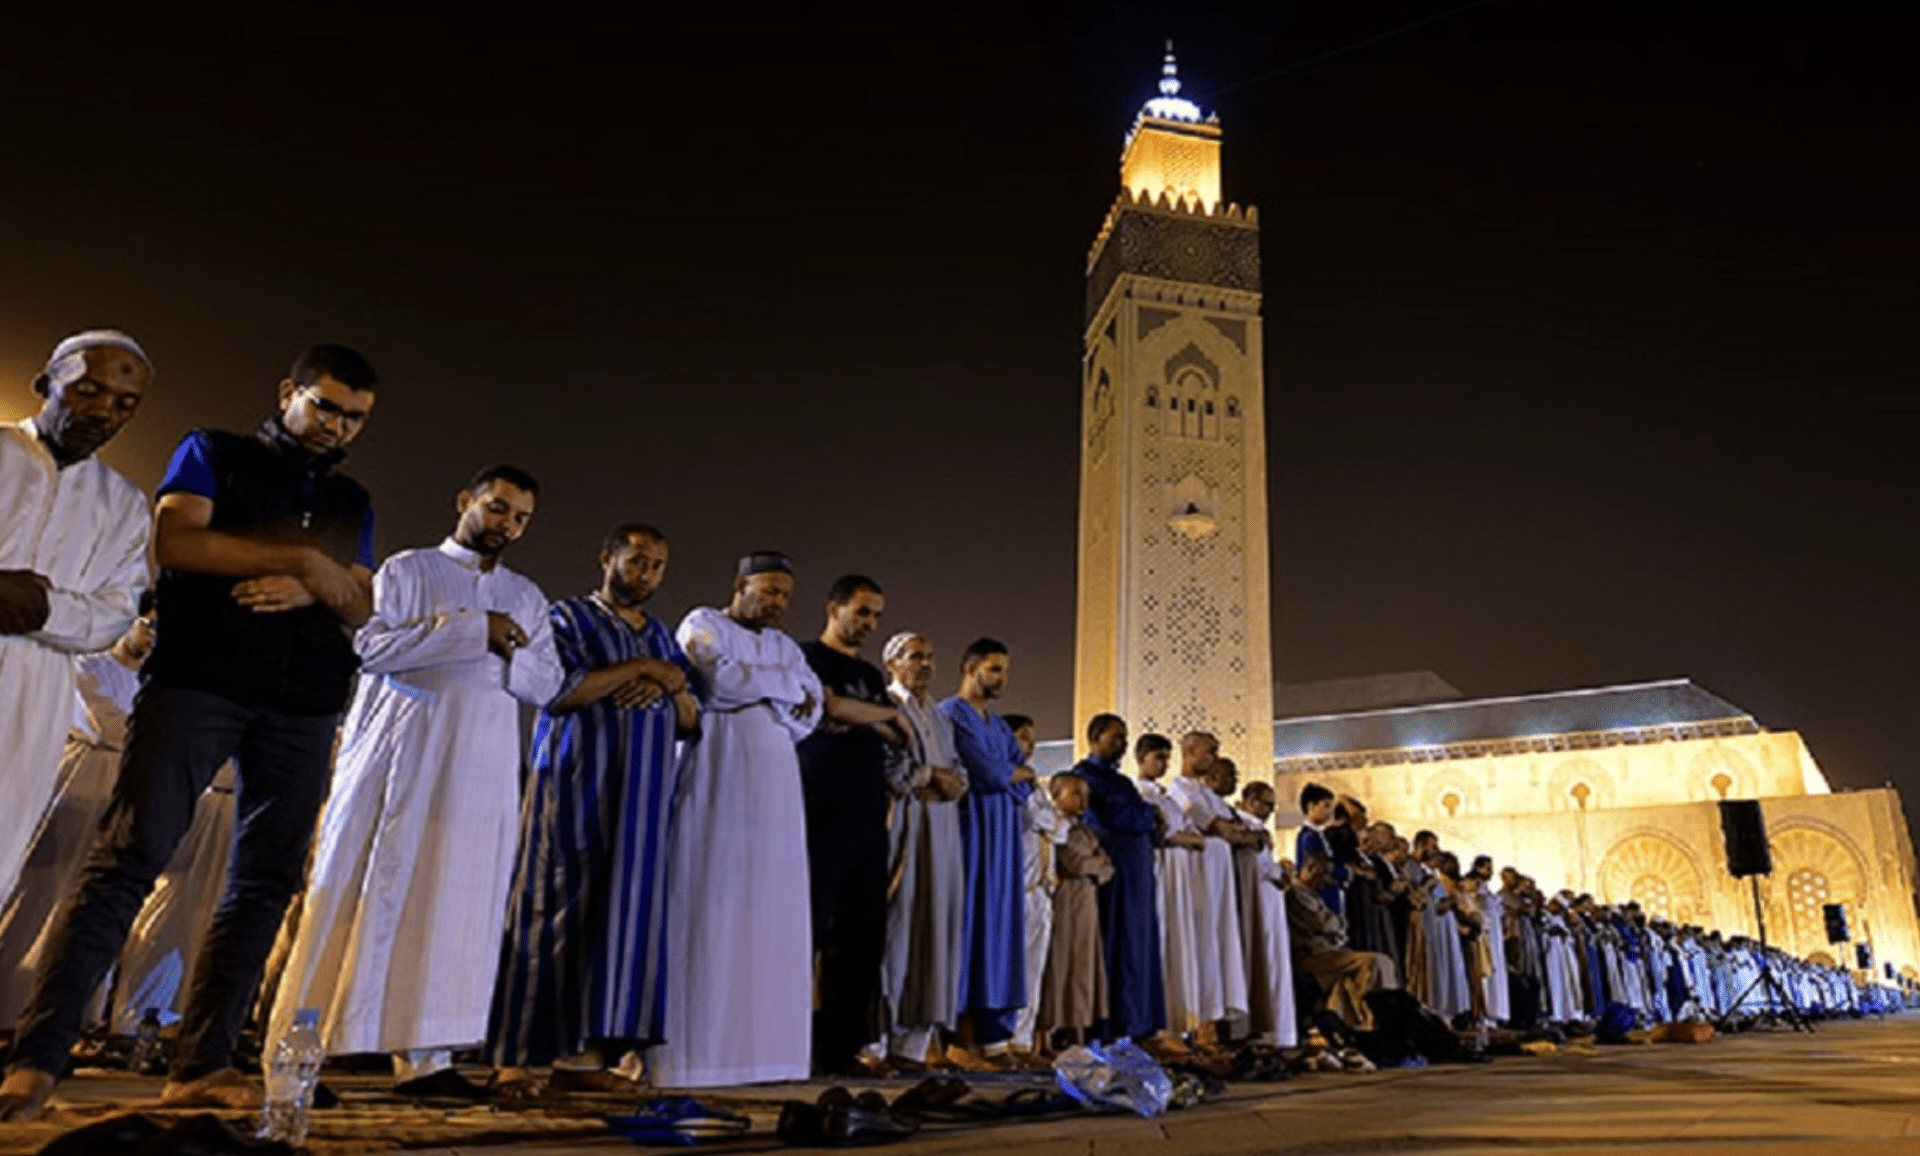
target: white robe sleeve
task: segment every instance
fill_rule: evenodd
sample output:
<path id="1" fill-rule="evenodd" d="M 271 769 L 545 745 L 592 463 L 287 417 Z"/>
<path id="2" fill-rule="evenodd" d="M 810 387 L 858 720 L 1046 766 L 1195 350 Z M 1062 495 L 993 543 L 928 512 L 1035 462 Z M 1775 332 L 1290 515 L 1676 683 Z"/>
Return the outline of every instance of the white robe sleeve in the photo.
<path id="1" fill-rule="evenodd" d="M 813 708 L 803 736 L 816 726 L 821 712 L 821 686 L 795 644 L 777 648 L 778 659 L 769 661 L 731 651 L 713 619 L 719 612 L 704 609 L 691 612 L 679 628 L 679 640 L 690 662 L 700 671 L 707 694 L 706 705 L 709 710 L 727 711 L 765 701 L 780 707 L 793 707 L 812 698 Z"/>
<path id="2" fill-rule="evenodd" d="M 517 614 L 516 618 L 529 633 L 528 645 L 516 649 L 508 663 L 507 690 L 518 699 L 531 705 L 543 707 L 559 695 L 562 684 L 566 681 L 566 672 L 559 657 L 553 634 L 550 608 L 536 587 L 534 600 L 527 607 L 531 626 Z"/>
<path id="3" fill-rule="evenodd" d="M 51 647 L 80 655 L 106 650 L 127 630 L 136 616 L 140 592 L 151 584 L 148 562 L 150 515 L 144 500 L 129 503 L 104 515 L 100 539 L 116 556 L 102 583 L 88 590 L 67 589 L 55 584 L 48 590 L 49 616 L 41 629 L 29 636 Z"/>
<path id="4" fill-rule="evenodd" d="M 451 612 L 435 611 L 416 557 L 411 553 L 390 558 L 376 572 L 373 582 L 374 613 L 355 635 L 355 647 L 367 673 L 386 674 L 484 658 L 487 654 L 488 622 L 486 613 L 465 608 Z"/>

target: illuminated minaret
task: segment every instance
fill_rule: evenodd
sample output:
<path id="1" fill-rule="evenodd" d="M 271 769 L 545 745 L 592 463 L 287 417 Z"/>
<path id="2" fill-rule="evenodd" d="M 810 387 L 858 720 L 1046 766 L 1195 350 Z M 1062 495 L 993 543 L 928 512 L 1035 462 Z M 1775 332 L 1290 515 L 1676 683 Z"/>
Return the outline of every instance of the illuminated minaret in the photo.
<path id="1" fill-rule="evenodd" d="M 1273 721 L 1259 251 L 1256 212 L 1221 201 L 1219 121 L 1183 98 L 1170 43 L 1157 97 L 1146 102 L 1125 140 L 1120 164 L 1122 189 L 1099 231 L 1088 258 L 1084 344 L 1076 678 L 1076 732 L 1098 711 L 1117 710 L 1139 732 L 1214 731 L 1246 779 L 1271 777 Z"/>

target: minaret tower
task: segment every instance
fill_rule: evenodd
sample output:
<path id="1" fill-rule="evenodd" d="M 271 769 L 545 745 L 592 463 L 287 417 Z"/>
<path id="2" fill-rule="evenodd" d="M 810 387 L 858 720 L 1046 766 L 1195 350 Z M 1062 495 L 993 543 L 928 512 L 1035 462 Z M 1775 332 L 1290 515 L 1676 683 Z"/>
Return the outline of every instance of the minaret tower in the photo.
<path id="1" fill-rule="evenodd" d="M 1157 97 L 1146 102 L 1125 139 L 1120 166 L 1122 188 L 1088 254 L 1084 346 L 1076 656 L 1076 730 L 1099 711 L 1118 711 L 1135 733 L 1212 730 L 1246 779 L 1271 779 L 1273 722 L 1259 249 L 1256 211 L 1221 201 L 1219 121 L 1182 96 L 1170 42 Z"/>

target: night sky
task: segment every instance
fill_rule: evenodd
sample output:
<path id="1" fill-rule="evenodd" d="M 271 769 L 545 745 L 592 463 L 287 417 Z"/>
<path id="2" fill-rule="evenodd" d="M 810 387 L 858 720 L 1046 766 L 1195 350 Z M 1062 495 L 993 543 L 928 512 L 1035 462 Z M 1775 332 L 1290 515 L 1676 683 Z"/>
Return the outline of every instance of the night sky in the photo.
<path id="1" fill-rule="evenodd" d="M 811 637 L 831 577 L 858 569 L 888 587 L 886 624 L 931 632 L 949 662 L 975 634 L 1004 637 L 1016 659 L 1008 708 L 1034 713 L 1049 736 L 1070 729 L 1082 272 L 1088 245 L 1116 191 L 1120 139 L 1157 79 L 1161 39 L 1174 37 L 1189 95 L 1221 115 L 1228 197 L 1259 206 L 1263 228 L 1276 666 L 1285 682 L 1431 668 L 1476 697 L 1685 676 L 1807 740 L 1837 787 L 1898 783 L 1920 802 L 1910 723 L 1920 692 L 1920 563 L 1912 546 L 1915 342 L 1920 332 L 1920 104 L 1911 28 L 1808 5 L 1789 24 L 1749 6 L 1501 0 L 1301 69 L 1289 66 L 1453 6 L 1323 0 L 1311 4 L 789 9 L 778 23 L 674 23 L 654 4 L 614 17 L 548 6 L 403 22 L 290 5 L 156 6 L 122 17 L 0 16 L 0 383 L 0 417 L 29 410 L 28 382 L 56 337 L 87 324 L 121 324 L 149 345 L 161 374 L 144 412 L 105 456 L 148 487 L 187 426 L 253 427 L 296 350 L 313 340 L 345 340 L 371 355 L 385 383 L 350 468 L 376 495 L 382 551 L 434 542 L 451 526 L 451 495 L 475 466 L 510 459 L 544 481 L 541 515 L 510 559 L 559 597 L 591 586 L 599 536 L 620 519 L 659 523 L 675 551 L 658 614 L 724 600 L 740 552 L 785 548 L 802 568 L 792 632 Z"/>

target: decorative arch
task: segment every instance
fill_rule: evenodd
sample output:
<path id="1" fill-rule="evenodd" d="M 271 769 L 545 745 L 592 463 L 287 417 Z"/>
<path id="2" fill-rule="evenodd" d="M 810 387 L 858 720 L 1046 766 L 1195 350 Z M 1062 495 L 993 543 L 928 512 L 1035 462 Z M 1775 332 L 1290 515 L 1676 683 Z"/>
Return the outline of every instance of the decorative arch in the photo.
<path id="1" fill-rule="evenodd" d="M 1603 810 L 1614 804 L 1614 778 L 1611 772 L 1595 759 L 1585 756 L 1574 756 L 1556 764 L 1547 781 L 1548 809 L 1555 812 Z"/>
<path id="2" fill-rule="evenodd" d="M 1444 822 L 1449 819 L 1464 817 L 1482 812 L 1484 808 L 1484 796 L 1481 786 L 1464 775 L 1450 771 L 1443 771 L 1429 779 L 1425 785 L 1425 798 L 1422 809 L 1428 819 Z"/>
<path id="3" fill-rule="evenodd" d="M 1608 903 L 1637 902 L 1651 916 L 1657 915 L 1681 923 L 1697 921 L 1707 910 L 1704 872 L 1692 852 L 1682 843 L 1666 833 L 1645 828 L 1622 837 L 1603 855 L 1596 876 L 1600 896 Z"/>
<path id="4" fill-rule="evenodd" d="M 1758 775 L 1750 760 L 1737 751 L 1718 743 L 1712 743 L 1696 754 L 1689 764 L 1685 782 L 1686 797 L 1697 800 L 1757 798 L 1761 793 Z"/>
<path id="5" fill-rule="evenodd" d="M 1782 938 L 1788 938 L 1792 950 L 1802 955 L 1827 945 L 1822 908 L 1827 903 L 1846 904 L 1851 927 L 1858 934 L 1870 889 L 1868 862 L 1845 834 L 1816 821 L 1792 818 L 1773 828 L 1768 835 L 1774 861 L 1774 874 L 1784 893 L 1785 917 Z"/>

